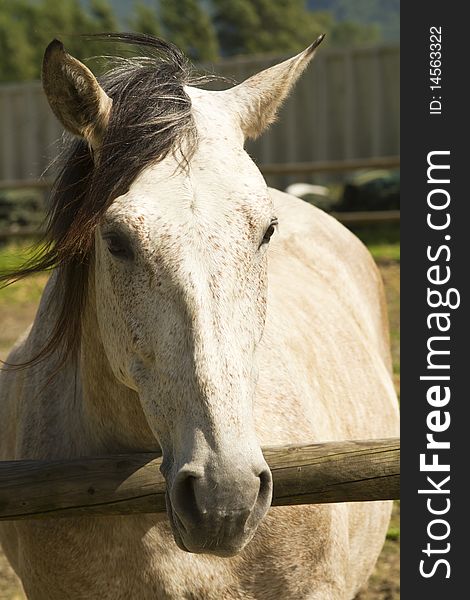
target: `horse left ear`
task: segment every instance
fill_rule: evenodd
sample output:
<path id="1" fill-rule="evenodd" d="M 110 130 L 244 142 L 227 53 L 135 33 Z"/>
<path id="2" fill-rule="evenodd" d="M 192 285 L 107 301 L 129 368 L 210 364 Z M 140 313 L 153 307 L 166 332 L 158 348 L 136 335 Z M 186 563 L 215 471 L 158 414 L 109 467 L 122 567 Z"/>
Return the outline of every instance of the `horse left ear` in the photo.
<path id="1" fill-rule="evenodd" d="M 316 50 L 326 35 L 322 34 L 305 50 L 292 58 L 260 72 L 246 80 L 242 83 L 228 90 L 222 92 L 234 107 L 240 118 L 240 125 L 245 138 L 256 138 L 274 121 L 278 110 L 288 95 L 294 84 L 314 56 Z"/>
<path id="2" fill-rule="evenodd" d="M 108 123 L 111 109 L 112 101 L 101 87 L 92 72 L 83 64 L 65 51 L 64 46 L 59 40 L 55 39 L 48 46 L 45 52 L 42 69 L 42 77 L 43 87 L 49 103 L 54 113 L 68 131 L 85 139 L 94 150 L 98 150 L 106 127 Z"/>

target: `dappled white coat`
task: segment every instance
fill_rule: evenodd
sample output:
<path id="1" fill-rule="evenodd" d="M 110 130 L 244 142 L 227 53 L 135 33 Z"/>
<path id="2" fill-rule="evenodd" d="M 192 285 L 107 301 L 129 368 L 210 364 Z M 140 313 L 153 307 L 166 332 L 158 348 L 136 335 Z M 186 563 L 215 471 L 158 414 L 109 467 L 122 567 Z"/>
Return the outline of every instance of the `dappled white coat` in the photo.
<path id="1" fill-rule="evenodd" d="M 277 70 L 229 97 L 190 89 L 200 140 L 188 174 L 175 174 L 173 157 L 144 170 L 125 195 L 114 202 L 106 219 L 128 225 L 140 240 L 143 253 L 152 251 L 163 224 L 176 256 L 175 277 L 198 273 L 191 285 L 202 291 L 214 250 L 202 248 L 207 240 L 216 239 L 218 256 L 225 256 L 228 267 L 219 273 L 222 297 L 234 274 L 230 268 L 233 251 L 244 257 L 239 240 L 242 215 L 259 216 L 261 236 L 273 215 L 280 224 L 260 262 L 259 284 L 265 295 L 266 323 L 256 354 L 258 380 L 251 413 L 251 400 L 234 407 L 234 396 L 221 391 L 221 405 L 210 410 L 212 433 L 220 436 L 224 457 L 232 446 L 235 457 L 258 456 L 258 446 L 393 436 L 397 434 L 397 404 L 391 378 L 387 319 L 381 277 L 367 250 L 357 238 L 330 216 L 291 196 L 265 188 L 262 178 L 242 148 L 244 130 L 250 127 L 243 104 L 253 90 L 265 87 L 273 97 Z M 168 517 L 151 515 L 65 519 L 1 523 L 0 541 L 32 600 L 96 599 L 162 599 L 351 600 L 366 582 L 383 545 L 391 503 L 373 502 L 270 508 L 250 542 L 231 557 L 187 553 L 176 545 Z M 161 428 L 148 391 L 133 372 L 122 372 L 127 346 L 109 296 L 111 284 L 124 294 L 98 231 L 96 239 L 95 263 L 84 322 L 80 364 L 69 364 L 47 384 L 54 360 L 23 370 L 0 374 L 0 459 L 69 457 L 154 449 L 168 438 L 174 454 L 187 451 L 184 440 L 176 440 Z M 52 276 L 31 332 L 14 348 L 9 361 L 20 361 L 42 346 L 50 331 L 52 318 L 46 299 L 54 280 Z M 136 285 L 128 290 L 130 306 L 143 311 L 158 328 L 151 304 L 158 290 L 135 276 Z M 208 373 L 226 343 L 233 346 L 233 361 L 244 362 L 237 354 L 238 340 L 228 338 L 220 347 L 202 332 L 207 355 L 198 357 L 198 369 Z M 246 330 L 239 325 L 244 315 L 235 312 L 221 316 L 228 336 Z M 311 58 L 304 53 L 283 66 L 292 84 L 291 71 Z M 200 305 L 193 325 L 210 323 L 211 312 Z M 200 236 L 182 240 L 179 234 L 191 226 Z M 254 266 L 239 264 L 240 278 Z M 152 372 L 152 386 L 158 386 L 159 372 Z M 244 126 L 234 127 L 241 114 L 245 114 Z M 268 266 L 267 285 L 262 274 L 266 259 Z M 224 371 L 217 385 L 223 390 Z M 158 181 L 158 199 L 152 195 Z M 177 395 L 166 400 L 178 403 Z"/>

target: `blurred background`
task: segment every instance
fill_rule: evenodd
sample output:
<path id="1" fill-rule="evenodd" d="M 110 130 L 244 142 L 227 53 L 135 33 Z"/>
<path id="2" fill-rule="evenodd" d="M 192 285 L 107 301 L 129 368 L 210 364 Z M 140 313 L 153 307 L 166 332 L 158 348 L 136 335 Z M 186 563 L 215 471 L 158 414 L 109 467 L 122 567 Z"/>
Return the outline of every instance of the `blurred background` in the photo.
<path id="1" fill-rule="evenodd" d="M 399 222 L 400 187 L 399 162 L 399 0 L 0 0 L 0 271 L 25 261 L 41 229 L 48 192 L 55 173 L 52 161 L 61 149 L 62 129 L 47 105 L 39 80 L 43 51 L 55 36 L 65 43 L 67 50 L 99 74 L 105 62 L 91 57 L 122 52 L 118 46 L 102 45 L 82 39 L 77 35 L 107 31 L 134 31 L 163 37 L 179 46 L 202 71 L 224 76 L 214 87 L 225 88 L 307 47 L 322 32 L 328 33 L 311 67 L 304 73 L 271 129 L 247 148 L 271 186 L 286 190 L 329 212 L 357 234 L 370 249 L 383 275 L 388 299 L 395 383 L 399 394 L 399 279 L 400 267 Z M 14 341 L 34 317 L 38 301 L 47 278 L 47 274 L 36 276 L 0 291 L 0 359 L 5 359 Z M 397 502 L 382 556 L 363 600 L 397 600 L 399 596 L 399 506 Z M 14 577 L 0 551 L 0 600 L 17 600 L 23 597 Z"/>
<path id="2" fill-rule="evenodd" d="M 202 69 L 226 77 L 229 82 L 236 82 L 306 47 L 322 32 L 328 33 L 313 66 L 298 83 L 295 92 L 288 101 L 277 124 L 265 135 L 248 147 L 270 184 L 283 189 L 294 183 L 309 183 L 315 186 L 292 189 L 328 210 L 352 211 L 399 209 L 399 178 L 397 174 L 399 147 L 399 4 L 397 0 L 285 0 L 138 0 L 134 2 L 113 0 L 0 0 L 0 178 L 3 190 L 25 185 L 43 174 L 57 152 L 61 133 L 59 125 L 46 103 L 39 81 L 43 50 L 54 36 L 61 37 L 70 53 L 82 60 L 104 53 L 109 54 L 115 49 L 80 39 L 76 34 L 105 31 L 130 30 L 161 36 L 174 42 Z M 24 225 L 25 213 L 10 216 L 9 224 Z M 96 72 L 104 64 L 92 59 L 87 62 Z M 7 225 L 4 208 L 0 214 L 0 226 Z M 356 172 L 360 170 L 381 169 L 373 173 Z"/>

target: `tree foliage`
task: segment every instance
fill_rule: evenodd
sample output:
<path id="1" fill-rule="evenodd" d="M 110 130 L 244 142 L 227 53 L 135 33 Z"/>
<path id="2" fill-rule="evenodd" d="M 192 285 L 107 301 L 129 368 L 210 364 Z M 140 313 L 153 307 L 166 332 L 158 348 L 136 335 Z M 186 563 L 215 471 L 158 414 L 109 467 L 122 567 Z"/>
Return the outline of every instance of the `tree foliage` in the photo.
<path id="1" fill-rule="evenodd" d="M 160 0 L 161 22 L 166 37 L 187 53 L 190 58 L 196 61 L 215 61 L 218 57 L 218 49 L 217 36 L 209 14 L 198 0 L 180 0 L 176 2 L 172 0 Z"/>
<path id="2" fill-rule="evenodd" d="M 35 64 L 36 53 L 29 39 L 28 23 L 31 23 L 31 16 L 32 8 L 27 0 L 0 0 L 0 81 L 10 81 L 32 79 L 38 74 Z"/>
<path id="3" fill-rule="evenodd" d="M 304 0 L 278 0 L 274 2 L 270 0 L 213 0 L 214 18 L 219 37 L 219 42 L 224 55 L 262 53 L 281 53 L 300 50 L 312 42 L 324 29 L 325 14 L 317 14 L 307 11 Z"/>
<path id="4" fill-rule="evenodd" d="M 93 26 L 100 31 L 103 32 L 117 31 L 119 27 L 118 21 L 112 7 L 107 0 L 91 0 L 90 5 L 91 16 L 94 22 Z"/>
<path id="5" fill-rule="evenodd" d="M 162 35 L 160 23 L 156 11 L 157 7 L 157 3 L 152 7 L 140 1 L 134 4 L 134 9 L 133 14 L 129 20 L 129 23 L 131 30 L 137 32 L 158 37 Z"/>
<path id="6" fill-rule="evenodd" d="M 223 57 L 240 54 L 297 52 L 308 45 L 322 32 L 327 32 L 330 45 L 360 44 L 378 41 L 381 31 L 372 23 L 361 24 L 351 20 L 337 22 L 329 11 L 309 11 L 304 0 L 135 0 L 127 5 L 132 8 L 126 23 L 116 17 L 117 0 L 0 0 L 0 81 L 15 81 L 39 78 L 43 52 L 48 43 L 55 37 L 62 39 L 71 53 L 81 60 L 90 55 L 110 52 L 92 43 L 85 43 L 80 34 L 126 29 L 163 37 L 174 42 L 193 60 L 207 62 Z"/>
<path id="7" fill-rule="evenodd" d="M 381 39 L 388 41 L 396 41 L 399 39 L 400 21 L 400 0 L 308 0 L 307 5 L 313 10 L 328 10 L 339 24 L 346 23 L 350 31 L 352 25 L 362 24 L 367 32 L 367 25 L 372 25 L 372 29 L 369 29 L 370 35 L 375 36 L 379 35 Z M 358 36 L 357 31 L 352 33 L 353 37 L 350 41 L 348 37 L 348 43 L 354 43 Z M 358 39 L 363 39 L 365 33 L 361 33 Z M 367 42 L 374 41 L 367 37 Z"/>
<path id="8" fill-rule="evenodd" d="M 70 53 L 79 58 L 84 58 L 90 55 L 90 46 L 86 46 L 78 34 L 94 33 L 117 28 L 117 22 L 108 0 L 92 0 L 87 11 L 79 0 L 42 0 L 36 3 L 29 0 L 0 0 L 0 81 L 12 81 L 39 78 L 43 54 L 46 47 L 53 38 L 58 37 L 65 42 Z"/>
<path id="9" fill-rule="evenodd" d="M 349 21 L 345 21 L 336 24 L 332 27 L 331 36 L 331 42 L 336 46 L 344 46 L 368 44 L 374 43 L 380 41 L 380 29 L 378 25 L 374 24 L 360 25 L 355 22 Z"/>

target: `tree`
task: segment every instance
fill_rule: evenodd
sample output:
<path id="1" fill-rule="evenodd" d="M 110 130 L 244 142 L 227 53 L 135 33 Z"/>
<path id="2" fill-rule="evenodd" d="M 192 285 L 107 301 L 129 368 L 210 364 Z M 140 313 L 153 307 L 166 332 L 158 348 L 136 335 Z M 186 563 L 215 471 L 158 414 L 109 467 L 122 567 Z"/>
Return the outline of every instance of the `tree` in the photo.
<path id="1" fill-rule="evenodd" d="M 154 0 L 153 7 L 141 0 L 136 0 L 130 24 L 133 30 L 155 36 L 163 36 L 173 42 L 194 60 L 199 62 L 216 60 L 220 53 L 224 56 L 259 53 L 293 53 L 302 50 L 322 32 L 327 32 L 329 44 L 339 46 L 372 43 L 379 40 L 381 36 L 376 13 L 380 0 L 359 0 L 353 10 L 348 0 L 315 0 L 315 5 L 336 7 L 337 19 L 328 11 L 313 12 L 306 9 L 305 0 Z M 101 54 L 103 46 L 97 42 L 86 40 L 79 34 L 118 30 L 118 22 L 113 12 L 118 0 L 0 0 L 0 81 L 15 81 L 39 78 L 44 49 L 55 36 L 62 40 L 70 53 L 82 60 L 93 54 Z M 397 0 L 387 0 L 393 7 L 392 16 L 397 13 Z M 358 10 L 364 21 L 359 23 L 355 15 Z"/>
<path id="2" fill-rule="evenodd" d="M 381 39 L 380 27 L 376 24 L 364 24 L 348 21 L 336 23 L 332 29 L 330 39 L 332 44 L 336 46 L 355 46 L 367 44 L 376 43 Z"/>
<path id="3" fill-rule="evenodd" d="M 212 0 L 214 12 L 214 21 L 216 25 L 220 45 L 223 55 L 229 55 L 251 53 L 272 53 L 300 51 L 314 40 L 324 30 L 325 12 L 318 16 L 308 11 L 305 6 L 305 0 L 278 0 L 274 2 L 270 0 Z"/>
<path id="4" fill-rule="evenodd" d="M 353 44 L 355 39 L 359 39 L 359 43 L 373 41 L 370 37 L 379 35 L 379 39 L 391 41 L 399 41 L 400 19 L 400 0 L 354 0 L 354 3 L 349 0 L 308 0 L 308 4 L 312 10 L 327 10 L 331 12 L 337 24 L 348 23 L 348 30 L 351 24 L 355 29 L 364 27 L 364 31 L 360 34 L 358 38 L 356 33 L 347 33 L 347 36 Z M 375 26 L 375 33 L 366 30 L 370 24 Z"/>
<path id="5" fill-rule="evenodd" d="M 134 31 L 157 37 L 161 36 L 161 29 L 156 9 L 142 3 L 143 2 L 134 3 L 133 15 L 129 22 L 130 27 Z"/>
<path id="6" fill-rule="evenodd" d="M 35 52 L 34 64 L 39 78 L 44 50 L 54 37 L 60 39 L 66 46 L 69 53 L 81 60 L 88 56 L 88 49 L 80 35 L 95 31 L 93 18 L 83 7 L 80 0 L 62 0 L 58 2 L 54 0 L 41 0 L 41 2 L 33 5 L 35 9 L 32 22 L 29 26 L 32 41 Z"/>
<path id="7" fill-rule="evenodd" d="M 118 30 L 118 22 L 111 6 L 107 0 L 91 0 L 90 5 L 90 10 L 93 21 L 93 27 L 96 32 L 110 32 Z"/>
<path id="8" fill-rule="evenodd" d="M 35 2 L 28 0 L 0 0 L 0 81 L 14 81 L 39 78 L 44 50 L 52 39 L 59 38 L 65 43 L 69 52 L 81 60 L 98 50 L 97 44 L 84 42 L 80 35 L 90 33 L 117 29 L 117 23 L 108 0 L 91 0 L 89 11 L 85 9 L 80 0 L 42 0 Z"/>
<path id="9" fill-rule="evenodd" d="M 166 37 L 185 52 L 192 59 L 199 62 L 216 60 L 218 56 L 218 49 L 217 36 L 212 22 L 209 15 L 198 0 L 164 0 L 160 0 L 161 22 Z"/>
<path id="10" fill-rule="evenodd" d="M 35 59 L 35 51 L 28 32 L 31 21 L 31 6 L 27 0 L 0 0 L 0 81 L 15 81 L 35 78 L 37 71 L 34 63 Z"/>
<path id="11" fill-rule="evenodd" d="M 216 26 L 220 47 L 223 55 L 228 55 L 241 54 L 247 52 L 249 43 L 250 32 L 259 31 L 261 24 L 261 19 L 252 0 L 213 0 L 214 12 L 213 19 Z"/>

